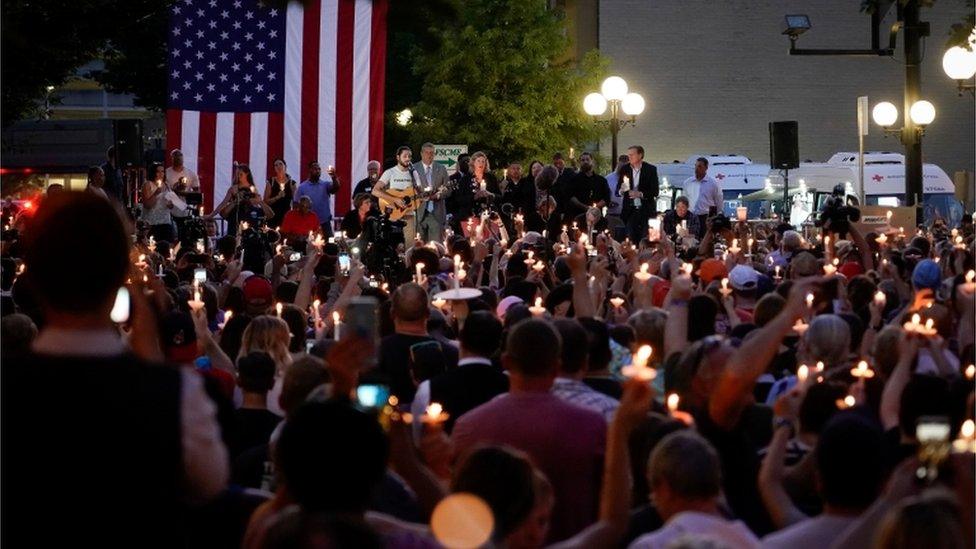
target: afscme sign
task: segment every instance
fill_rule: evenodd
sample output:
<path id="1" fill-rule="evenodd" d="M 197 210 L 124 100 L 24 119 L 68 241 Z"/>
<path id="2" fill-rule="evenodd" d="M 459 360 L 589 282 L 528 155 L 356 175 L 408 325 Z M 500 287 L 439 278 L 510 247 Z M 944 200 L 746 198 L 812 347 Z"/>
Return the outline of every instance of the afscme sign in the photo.
<path id="1" fill-rule="evenodd" d="M 434 161 L 443 165 L 447 168 L 449 174 L 455 173 L 457 166 L 457 157 L 468 152 L 468 146 L 465 144 L 435 144 L 435 154 Z"/>

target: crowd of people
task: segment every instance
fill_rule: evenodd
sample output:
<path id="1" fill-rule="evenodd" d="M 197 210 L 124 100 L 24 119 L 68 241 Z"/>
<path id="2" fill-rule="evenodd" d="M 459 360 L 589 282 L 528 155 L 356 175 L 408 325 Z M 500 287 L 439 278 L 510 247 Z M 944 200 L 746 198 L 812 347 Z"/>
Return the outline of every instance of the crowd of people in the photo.
<path id="1" fill-rule="evenodd" d="M 280 159 L 262 190 L 247 166 L 237 166 L 234 183 L 209 217 L 193 213 L 197 177 L 179 161 L 151 170 L 134 220 L 105 192 L 48 191 L 31 209 L 5 213 L 1 263 L 5 537 L 43 546 L 78 544 L 157 547 L 621 547 L 958 548 L 974 546 L 976 270 L 972 217 L 956 228 L 941 222 L 867 230 L 836 215 L 802 232 L 785 223 L 730 220 L 722 214 L 721 192 L 702 158 L 683 198 L 658 216 L 656 171 L 633 146 L 608 179 L 595 173 L 591 154 L 579 155 L 577 172 L 557 154 L 550 165 L 509 163 L 499 178 L 483 152 L 461 158 L 455 175 L 433 161 L 433 146 L 423 145 L 419 163 L 404 146 L 389 169 L 373 162 L 353 191 L 353 209 L 336 220 L 330 203 L 341 182 L 312 162 L 306 181 L 297 184 Z M 104 177 L 93 171 L 92 188 L 102 189 Z"/>

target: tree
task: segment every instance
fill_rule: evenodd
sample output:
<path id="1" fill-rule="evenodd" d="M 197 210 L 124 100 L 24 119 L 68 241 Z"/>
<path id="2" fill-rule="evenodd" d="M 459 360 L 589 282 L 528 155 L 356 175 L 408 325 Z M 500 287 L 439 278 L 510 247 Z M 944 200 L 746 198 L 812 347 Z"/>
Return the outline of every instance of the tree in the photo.
<path id="1" fill-rule="evenodd" d="M 608 63 L 593 50 L 577 63 L 565 59 L 568 43 L 563 13 L 548 9 L 546 0 L 468 0 L 460 6 L 457 18 L 450 27 L 440 30 L 440 47 L 432 51 L 418 52 L 413 76 L 422 83 L 422 99 L 411 107 L 413 118 L 407 128 L 413 142 L 468 143 L 470 150 L 485 150 L 495 162 L 543 158 L 558 150 L 597 139 L 601 131 L 582 113 L 581 100 L 587 90 L 596 89 Z"/>

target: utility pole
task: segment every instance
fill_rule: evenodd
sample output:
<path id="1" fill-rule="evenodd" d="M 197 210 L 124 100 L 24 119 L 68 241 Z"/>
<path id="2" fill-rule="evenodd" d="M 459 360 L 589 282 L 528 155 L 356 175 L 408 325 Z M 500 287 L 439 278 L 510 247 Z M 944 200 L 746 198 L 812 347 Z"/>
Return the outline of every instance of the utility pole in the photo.
<path id="1" fill-rule="evenodd" d="M 910 113 L 912 105 L 921 98 L 920 64 L 921 60 L 921 38 L 928 35 L 928 24 L 920 22 L 920 9 L 919 0 L 908 0 L 904 5 L 898 4 L 899 20 L 903 21 L 904 37 L 905 77 L 903 112 L 904 124 L 901 136 L 901 140 L 905 148 L 905 176 L 907 205 L 921 209 L 923 190 L 922 141 L 922 129 L 913 122 Z M 917 216 L 918 221 L 922 220 L 921 211 Z"/>

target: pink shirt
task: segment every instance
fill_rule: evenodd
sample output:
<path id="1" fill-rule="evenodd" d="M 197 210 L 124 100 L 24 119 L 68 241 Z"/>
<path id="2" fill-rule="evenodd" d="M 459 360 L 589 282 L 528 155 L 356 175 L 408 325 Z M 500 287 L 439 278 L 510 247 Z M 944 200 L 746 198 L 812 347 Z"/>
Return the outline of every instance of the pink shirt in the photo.
<path id="1" fill-rule="evenodd" d="M 575 534 L 596 520 L 597 516 L 607 429 L 606 422 L 600 414 L 563 401 L 549 392 L 519 392 L 503 394 L 461 416 L 455 424 L 452 436 L 458 456 L 463 457 L 465 453 L 480 444 L 496 444 L 507 445 L 527 453 L 535 464 L 547 477 L 554 487 L 555 501 L 549 542 L 563 540 Z"/>

